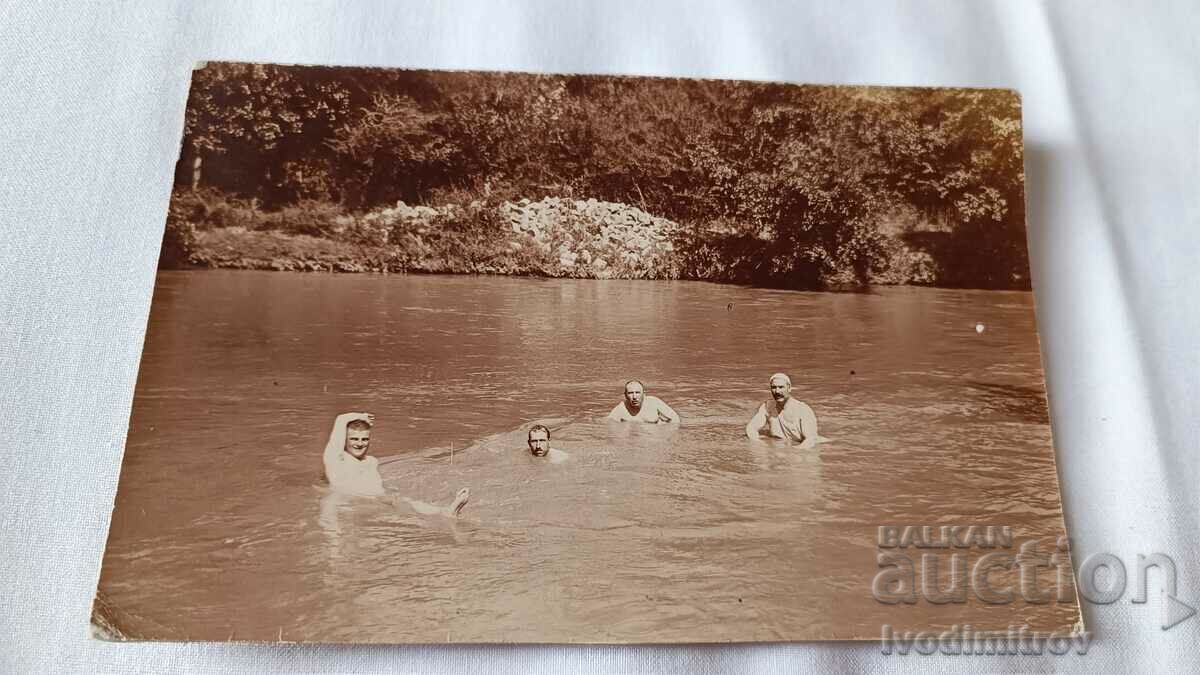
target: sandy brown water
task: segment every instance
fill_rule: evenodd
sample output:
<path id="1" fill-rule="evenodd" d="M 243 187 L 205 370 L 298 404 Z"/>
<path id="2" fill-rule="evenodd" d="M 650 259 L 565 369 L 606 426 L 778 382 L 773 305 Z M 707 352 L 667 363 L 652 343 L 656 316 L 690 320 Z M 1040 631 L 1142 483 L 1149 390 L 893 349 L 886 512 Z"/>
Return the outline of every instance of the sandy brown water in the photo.
<path id="1" fill-rule="evenodd" d="M 871 595 L 879 525 L 1004 525 L 1018 538 L 1052 542 L 1063 530 L 1030 293 L 888 288 L 853 294 L 789 292 L 700 283 L 196 271 L 161 273 L 156 290 L 100 588 L 128 633 L 162 638 L 226 640 L 641 642 L 877 638 L 884 623 L 911 629 L 949 626 L 1065 628 L 1078 618 L 1075 604 L 880 604 Z M 382 458 L 386 487 L 411 498 L 446 503 L 459 486 L 471 486 L 472 501 L 458 521 L 422 516 L 371 500 L 333 496 L 321 480 L 321 452 L 334 415 L 353 409 L 377 414 L 371 452 Z M 812 452 L 749 442 L 741 433 L 775 370 L 793 374 L 796 396 L 813 406 L 828 442 Z M 601 421 L 633 376 L 685 418 L 681 429 L 609 424 Z M 570 461 L 554 466 L 528 458 L 522 430 L 535 420 L 547 421 Z"/>

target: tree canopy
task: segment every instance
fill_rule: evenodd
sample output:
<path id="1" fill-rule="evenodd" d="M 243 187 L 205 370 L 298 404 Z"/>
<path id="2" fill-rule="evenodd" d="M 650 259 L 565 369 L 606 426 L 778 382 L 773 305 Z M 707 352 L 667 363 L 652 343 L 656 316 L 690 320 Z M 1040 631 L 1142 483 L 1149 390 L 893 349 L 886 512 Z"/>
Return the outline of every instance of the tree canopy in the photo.
<path id="1" fill-rule="evenodd" d="M 315 200 L 360 210 L 396 203 L 432 204 L 464 197 L 515 199 L 565 196 L 627 203 L 682 224 L 697 241 L 726 250 L 743 281 L 812 288 L 840 272 L 862 280 L 888 262 L 888 242 L 901 238 L 930 252 L 939 263 L 941 285 L 1028 289 L 1019 97 L 1008 90 L 824 87 L 752 82 L 570 75 L 415 71 L 213 63 L 194 73 L 177 182 L 217 188 L 270 209 Z"/>

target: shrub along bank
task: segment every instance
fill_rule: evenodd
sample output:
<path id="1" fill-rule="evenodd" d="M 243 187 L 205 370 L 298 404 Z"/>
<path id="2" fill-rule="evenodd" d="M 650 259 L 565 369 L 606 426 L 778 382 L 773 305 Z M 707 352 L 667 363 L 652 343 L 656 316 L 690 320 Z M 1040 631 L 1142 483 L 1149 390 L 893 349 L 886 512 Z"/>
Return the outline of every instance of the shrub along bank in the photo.
<path id="1" fill-rule="evenodd" d="M 172 200 L 160 265 L 167 268 L 194 267 L 309 271 L 462 273 L 610 279 L 689 279 L 785 286 L 771 261 L 778 258 L 779 245 L 758 233 L 729 222 L 682 225 L 627 204 L 587 199 L 546 197 L 538 201 L 477 198 L 457 205 L 412 206 L 402 203 L 357 214 L 327 203 L 307 202 L 272 212 L 260 210 L 255 203 L 231 199 L 218 193 L 181 191 Z M 907 246 L 900 237 L 880 234 L 870 243 L 880 251 L 880 262 L 866 270 L 835 269 L 798 286 L 819 287 L 859 283 L 936 283 L 937 269 L 930 255 Z M 795 282 L 795 274 L 782 280 Z"/>

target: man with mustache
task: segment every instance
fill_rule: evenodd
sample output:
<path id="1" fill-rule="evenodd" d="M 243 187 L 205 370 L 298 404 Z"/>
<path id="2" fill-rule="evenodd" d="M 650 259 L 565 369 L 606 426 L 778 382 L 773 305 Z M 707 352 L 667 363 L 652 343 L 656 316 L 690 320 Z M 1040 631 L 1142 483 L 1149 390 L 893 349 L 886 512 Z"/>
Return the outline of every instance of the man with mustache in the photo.
<path id="1" fill-rule="evenodd" d="M 761 404 L 753 417 L 746 426 L 746 436 L 752 439 L 759 439 L 764 437 L 789 440 L 802 449 L 812 448 L 820 440 L 815 413 L 807 404 L 791 397 L 792 382 L 789 376 L 783 373 L 775 373 L 769 380 L 771 399 Z"/>
<path id="2" fill-rule="evenodd" d="M 546 458 L 550 463 L 557 464 L 566 461 L 568 454 L 555 448 L 550 447 L 550 429 L 543 424 L 536 424 L 529 429 L 527 436 L 527 442 L 532 458 Z"/>

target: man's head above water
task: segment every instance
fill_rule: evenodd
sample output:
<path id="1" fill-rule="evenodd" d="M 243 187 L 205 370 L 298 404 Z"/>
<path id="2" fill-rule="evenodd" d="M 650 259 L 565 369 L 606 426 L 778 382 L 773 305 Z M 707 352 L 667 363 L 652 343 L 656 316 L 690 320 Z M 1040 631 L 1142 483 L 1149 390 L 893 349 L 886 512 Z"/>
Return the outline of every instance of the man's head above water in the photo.
<path id="1" fill-rule="evenodd" d="M 783 373 L 774 373 L 769 380 L 769 388 L 772 396 L 776 403 L 782 404 L 787 401 L 792 387 L 792 383 L 790 377 Z"/>
<path id="2" fill-rule="evenodd" d="M 627 382 L 624 389 L 624 399 L 629 409 L 636 413 L 641 407 L 644 401 L 644 387 L 643 383 L 635 379 Z"/>
<path id="3" fill-rule="evenodd" d="M 357 459 L 363 459 L 366 455 L 368 451 L 370 441 L 371 425 L 367 420 L 357 419 L 349 422 L 346 427 L 346 432 L 345 451 L 353 456 Z"/>
<path id="4" fill-rule="evenodd" d="M 549 428 L 540 424 L 532 426 L 529 430 L 527 440 L 530 451 L 532 455 L 540 457 L 548 454 L 550 449 L 550 432 Z"/>

